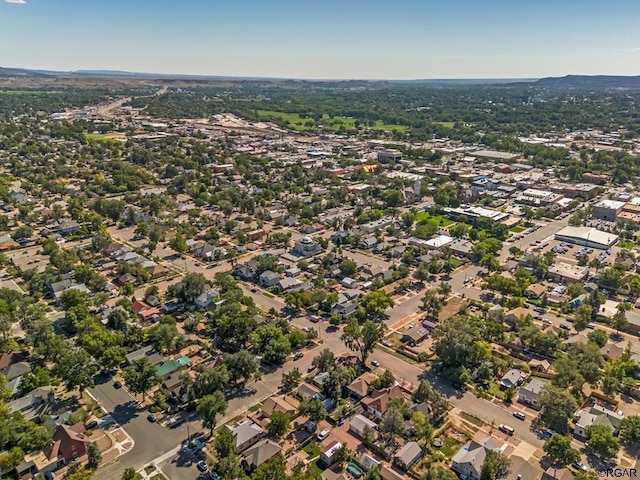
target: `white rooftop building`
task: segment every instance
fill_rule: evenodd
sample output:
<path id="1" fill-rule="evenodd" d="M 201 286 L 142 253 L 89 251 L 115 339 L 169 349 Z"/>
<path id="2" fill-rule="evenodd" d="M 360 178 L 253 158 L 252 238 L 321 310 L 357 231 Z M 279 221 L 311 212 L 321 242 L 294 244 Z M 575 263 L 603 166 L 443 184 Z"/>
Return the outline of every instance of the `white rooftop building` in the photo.
<path id="1" fill-rule="evenodd" d="M 614 234 L 606 232 L 590 227 L 585 227 L 567 226 L 555 234 L 555 239 L 568 242 L 575 244 L 593 248 L 603 249 L 604 250 L 609 248 L 615 244 L 618 240 L 618 236 Z"/>

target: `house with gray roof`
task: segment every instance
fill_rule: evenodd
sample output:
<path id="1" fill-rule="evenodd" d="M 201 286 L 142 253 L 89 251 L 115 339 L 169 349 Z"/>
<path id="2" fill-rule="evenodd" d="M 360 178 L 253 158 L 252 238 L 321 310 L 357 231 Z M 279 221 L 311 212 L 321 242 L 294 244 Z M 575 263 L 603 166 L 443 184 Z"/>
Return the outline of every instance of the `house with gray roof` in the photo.
<path id="1" fill-rule="evenodd" d="M 507 445 L 506 443 L 502 444 L 489 435 L 485 437 L 476 438 L 461 447 L 452 459 L 451 466 L 452 470 L 470 480 L 479 480 L 482 467 L 488 451 L 494 451 L 502 453 L 505 449 Z"/>
<path id="2" fill-rule="evenodd" d="M 232 434 L 236 453 L 240 453 L 254 445 L 264 437 L 264 431 L 260 426 L 249 420 L 240 422 L 234 426 L 225 426 L 230 432 Z"/>
<path id="3" fill-rule="evenodd" d="M 271 287 L 277 284 L 280 279 L 280 275 L 276 272 L 269 270 L 265 270 L 259 277 L 259 285 L 265 288 Z"/>
<path id="4" fill-rule="evenodd" d="M 523 372 L 518 369 L 511 369 L 501 378 L 500 383 L 500 388 L 505 389 L 518 386 L 523 382 L 524 376 Z"/>
<path id="5" fill-rule="evenodd" d="M 610 428 L 612 432 L 616 433 L 624 416 L 599 405 L 595 405 L 590 408 L 580 410 L 574 415 L 575 421 L 574 435 L 584 438 L 586 437 L 586 431 L 588 427 L 598 425 L 604 425 Z"/>
<path id="6" fill-rule="evenodd" d="M 518 394 L 518 401 L 525 404 L 530 406 L 536 409 L 540 409 L 539 400 L 547 384 L 539 378 L 532 378 L 528 383 L 520 388 Z"/>
<path id="7" fill-rule="evenodd" d="M 422 456 L 423 452 L 420 446 L 414 441 L 410 441 L 405 444 L 400 450 L 398 450 L 394 456 L 394 461 L 401 467 L 407 470 Z"/>

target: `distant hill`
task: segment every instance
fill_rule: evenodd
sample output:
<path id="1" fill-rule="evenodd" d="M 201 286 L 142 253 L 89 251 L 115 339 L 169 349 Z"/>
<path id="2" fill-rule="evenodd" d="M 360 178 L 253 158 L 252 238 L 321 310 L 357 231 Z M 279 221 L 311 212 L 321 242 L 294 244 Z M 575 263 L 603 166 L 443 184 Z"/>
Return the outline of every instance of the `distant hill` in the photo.
<path id="1" fill-rule="evenodd" d="M 537 80 L 533 85 L 539 87 L 553 88 L 591 90 L 612 89 L 620 88 L 629 89 L 636 89 L 640 88 L 640 76 L 613 76 L 599 75 L 595 76 L 575 75 L 568 75 L 563 77 L 550 77 Z"/>
<path id="2" fill-rule="evenodd" d="M 202 75 L 147 73 L 107 70 L 52 71 L 5 67 L 0 67 L 0 78 L 13 77 L 33 78 L 54 77 L 115 77 L 135 79 L 178 80 L 213 81 L 267 81 L 304 83 L 346 86 L 353 88 L 364 88 L 368 86 L 384 84 L 389 85 L 417 87 L 467 87 L 478 86 L 515 87 L 528 86 L 544 88 L 563 89 L 597 90 L 622 88 L 629 89 L 635 89 L 640 88 L 640 76 L 615 76 L 599 75 L 595 76 L 577 75 L 569 75 L 562 77 L 552 77 L 537 79 L 428 79 L 402 80 L 335 80 L 293 79 L 266 77 L 252 77 L 213 75 Z"/>

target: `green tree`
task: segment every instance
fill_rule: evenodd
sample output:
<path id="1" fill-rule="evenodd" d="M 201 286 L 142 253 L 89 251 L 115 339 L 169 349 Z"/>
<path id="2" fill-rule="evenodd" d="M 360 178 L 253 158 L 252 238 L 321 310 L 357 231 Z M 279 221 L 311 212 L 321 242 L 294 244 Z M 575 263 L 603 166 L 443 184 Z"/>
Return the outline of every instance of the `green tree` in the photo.
<path id="1" fill-rule="evenodd" d="M 226 428 L 221 428 L 216 434 L 214 441 L 214 448 L 219 459 L 227 457 L 235 454 L 235 447 L 233 434 Z"/>
<path id="2" fill-rule="evenodd" d="M 619 436 L 625 443 L 630 444 L 640 444 L 640 416 L 636 416 L 624 417 L 620 424 L 619 429 Z"/>
<path id="3" fill-rule="evenodd" d="M 458 478 L 454 472 L 449 469 L 444 467 L 437 463 L 432 463 L 429 467 L 426 473 L 422 476 L 422 480 L 457 480 Z"/>
<path id="4" fill-rule="evenodd" d="M 595 329 L 588 333 L 587 337 L 590 342 L 595 344 L 601 348 L 608 342 L 608 336 L 604 330 L 599 329 Z"/>
<path id="5" fill-rule="evenodd" d="M 149 360 L 145 357 L 133 361 L 131 366 L 124 369 L 123 372 L 123 377 L 128 388 L 132 393 L 136 394 L 141 393 L 144 401 L 146 393 L 149 389 L 156 385 L 160 382 L 160 378 L 157 372 L 157 367 L 149 362 Z"/>
<path id="6" fill-rule="evenodd" d="M 612 458 L 616 456 L 620 448 L 620 444 L 618 439 L 614 437 L 612 429 L 606 425 L 594 425 L 586 428 L 585 433 L 587 446 L 593 450 L 598 455 L 604 458 Z"/>
<path id="7" fill-rule="evenodd" d="M 203 396 L 199 402 L 197 408 L 198 413 L 202 419 L 203 426 L 210 429 L 210 435 L 213 435 L 213 431 L 217 423 L 217 415 L 225 413 L 228 405 L 223 393 L 221 391 L 217 391 L 212 394 Z"/>
<path id="8" fill-rule="evenodd" d="M 251 477 L 252 480 L 270 480 L 283 479 L 287 478 L 285 459 L 280 455 L 276 455 L 268 461 L 257 468 L 253 473 Z"/>
<path id="9" fill-rule="evenodd" d="M 236 382 L 240 380 L 245 381 L 249 380 L 258 371 L 258 364 L 254 355 L 245 350 L 241 350 L 234 354 L 228 354 L 223 357 L 228 370 L 231 382 Z"/>
<path id="10" fill-rule="evenodd" d="M 442 300 L 435 290 L 431 289 L 427 290 L 422 298 L 422 308 L 427 312 L 427 316 L 432 319 L 437 319 L 439 314 L 443 307 L 443 303 Z"/>
<path id="11" fill-rule="evenodd" d="M 578 404 L 574 397 L 567 391 L 558 387 L 546 386 L 541 396 L 539 403 L 542 409 L 541 420 L 543 424 L 557 432 L 565 435 L 569 429 L 568 420 L 578 408 Z"/>
<path id="12" fill-rule="evenodd" d="M 368 320 L 361 325 L 354 321 L 350 322 L 344 329 L 341 337 L 346 346 L 350 349 L 359 354 L 362 365 L 366 365 L 366 360 L 370 353 L 374 350 L 375 346 L 384 336 L 384 325 Z"/>
<path id="13" fill-rule="evenodd" d="M 68 348 L 61 353 L 55 366 L 54 371 L 63 380 L 68 391 L 72 391 L 77 387 L 81 395 L 85 388 L 94 386 L 94 382 L 93 378 L 98 370 L 88 353 L 82 349 L 76 349 Z"/>
<path id="14" fill-rule="evenodd" d="M 169 286 L 168 291 L 169 295 L 175 297 L 185 304 L 190 305 L 194 303 L 195 299 L 207 289 L 209 285 L 209 281 L 200 273 L 188 273 L 179 283 Z"/>
<path id="15" fill-rule="evenodd" d="M 509 473 L 511 466 L 511 461 L 500 453 L 489 449 L 486 454 L 484 461 L 482 465 L 480 479 L 483 480 L 497 480 L 505 478 Z"/>
<path id="16" fill-rule="evenodd" d="M 311 421 L 317 422 L 325 418 L 327 414 L 326 410 L 323 405 L 321 400 L 315 396 L 303 400 L 298 407 L 298 411 L 300 415 L 304 415 L 308 417 Z"/>
<path id="17" fill-rule="evenodd" d="M 121 480 L 135 480 L 137 475 L 136 471 L 133 467 L 129 467 L 124 470 L 124 471 L 121 477 Z"/>
<path id="18" fill-rule="evenodd" d="M 580 460 L 580 452 L 577 450 L 571 447 L 571 441 L 568 437 L 555 433 L 544 444 L 543 449 L 556 468 L 563 468 L 570 464 Z"/>
<path id="19" fill-rule="evenodd" d="M 286 393 L 290 393 L 299 385 L 302 379 L 302 375 L 298 368 L 294 368 L 288 372 L 283 372 L 282 377 L 282 382 L 281 386 L 282 390 Z"/>
<path id="20" fill-rule="evenodd" d="M 273 412 L 269 418 L 269 422 L 266 429 L 268 436 L 272 438 L 279 438 L 283 436 L 289 429 L 290 425 L 290 420 L 289 416 L 285 413 L 275 411 L 277 412 Z"/>
<path id="21" fill-rule="evenodd" d="M 185 237 L 179 232 L 177 232 L 174 238 L 169 241 L 169 246 L 175 251 L 180 254 L 184 254 L 188 250 L 188 246 Z"/>
<path id="22" fill-rule="evenodd" d="M 389 443 L 393 444 L 396 435 L 401 436 L 405 434 L 405 422 L 402 413 L 397 408 L 389 408 L 383 415 L 379 425 L 379 430 L 382 435 L 386 437 Z"/>
<path id="23" fill-rule="evenodd" d="M 333 352 L 329 349 L 325 348 L 315 357 L 312 362 L 315 367 L 321 372 L 326 372 L 331 370 L 335 365 L 335 356 Z"/>
<path id="24" fill-rule="evenodd" d="M 87 447 L 88 465 L 89 468 L 94 470 L 98 468 L 99 464 L 102 460 L 102 454 L 98 446 L 95 442 L 91 442 Z"/>
<path id="25" fill-rule="evenodd" d="M 618 335 L 620 331 L 625 331 L 628 326 L 628 321 L 624 311 L 619 311 L 612 317 L 611 324 L 611 328 L 615 329 Z"/>

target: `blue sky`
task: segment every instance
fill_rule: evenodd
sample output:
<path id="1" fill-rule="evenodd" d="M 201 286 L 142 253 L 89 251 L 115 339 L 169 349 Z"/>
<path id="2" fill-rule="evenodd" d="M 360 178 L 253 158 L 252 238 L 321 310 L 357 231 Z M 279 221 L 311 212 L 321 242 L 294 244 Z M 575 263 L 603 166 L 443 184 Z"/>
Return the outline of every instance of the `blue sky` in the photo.
<path id="1" fill-rule="evenodd" d="M 572 74 L 599 74 L 640 75 L 640 0 L 240 0 L 0 0 L 0 66 L 61 70 L 106 69 L 145 72 L 307 78 L 362 78 L 393 79 L 437 78 L 526 78 Z"/>

